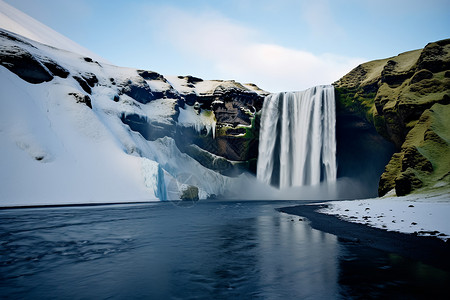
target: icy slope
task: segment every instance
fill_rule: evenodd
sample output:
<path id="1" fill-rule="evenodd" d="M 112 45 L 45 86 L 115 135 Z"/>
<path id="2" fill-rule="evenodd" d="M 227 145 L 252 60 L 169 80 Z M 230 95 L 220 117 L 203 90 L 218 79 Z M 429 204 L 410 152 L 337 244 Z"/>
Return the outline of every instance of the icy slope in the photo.
<path id="1" fill-rule="evenodd" d="M 0 29 L 0 165 L 0 206 L 77 203 L 164 200 L 179 197 L 182 188 L 193 184 L 199 188 L 199 197 L 205 198 L 213 194 L 221 194 L 231 179 L 206 168 L 189 156 L 179 151 L 172 135 L 182 124 L 178 124 L 178 115 L 188 115 L 185 119 L 196 120 L 200 115 L 186 106 L 184 110 L 177 105 L 180 100 L 179 93 L 162 76 L 146 79 L 138 70 L 118 67 L 94 61 L 83 56 L 44 45 Z M 129 116 L 145 119 L 148 131 L 161 130 L 161 137 L 145 137 L 139 132 L 133 131 L 124 121 Z M 195 126 L 210 126 L 197 121 Z M 195 174 L 186 181 L 186 174 Z"/>

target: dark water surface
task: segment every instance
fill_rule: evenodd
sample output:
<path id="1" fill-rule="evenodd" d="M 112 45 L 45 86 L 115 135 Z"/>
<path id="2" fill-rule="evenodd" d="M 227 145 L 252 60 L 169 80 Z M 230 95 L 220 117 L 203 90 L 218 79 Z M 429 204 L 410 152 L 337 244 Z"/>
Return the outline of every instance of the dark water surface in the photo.
<path id="1" fill-rule="evenodd" d="M 270 201 L 266 202 L 201 202 L 191 207 L 177 206 L 172 203 L 160 203 L 137 205 L 6 210 L 0 211 L 0 298 L 55 299 L 221 299 L 225 298 L 300 299 L 387 298 L 408 299 L 444 296 L 450 282 L 448 273 L 414 261 L 341 240 L 332 235 L 315 230 L 297 217 L 279 213 L 274 208 L 295 204 L 295 202 Z"/>

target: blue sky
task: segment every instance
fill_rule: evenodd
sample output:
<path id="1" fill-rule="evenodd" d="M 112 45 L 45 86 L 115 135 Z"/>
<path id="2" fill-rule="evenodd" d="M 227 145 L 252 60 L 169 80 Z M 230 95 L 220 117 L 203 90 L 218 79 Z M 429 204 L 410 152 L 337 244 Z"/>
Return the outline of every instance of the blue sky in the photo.
<path id="1" fill-rule="evenodd" d="M 292 0 L 237 0 L 219 1 L 194 0 L 186 1 L 176 0 L 154 1 L 134 0 L 122 1 L 108 0 L 5 0 L 5 1 L 117 65 L 154 70 L 165 75 L 185 75 L 189 74 L 207 79 L 235 79 L 241 82 L 252 82 L 271 92 L 304 89 L 314 85 L 332 83 L 361 62 L 393 56 L 405 51 L 422 48 L 429 42 L 450 37 L 450 0 L 316 0 L 312 1 Z"/>

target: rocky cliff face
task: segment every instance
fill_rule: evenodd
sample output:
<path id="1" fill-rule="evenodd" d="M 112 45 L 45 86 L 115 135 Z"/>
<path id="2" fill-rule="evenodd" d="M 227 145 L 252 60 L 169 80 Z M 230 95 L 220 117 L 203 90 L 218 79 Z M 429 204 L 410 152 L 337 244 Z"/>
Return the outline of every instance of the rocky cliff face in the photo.
<path id="1" fill-rule="evenodd" d="M 53 59 L 44 55 L 31 54 L 27 47 L 38 49 L 27 41 L 5 31 L 0 31 L 0 37 L 4 42 L 0 54 L 0 64 L 28 83 L 37 84 L 51 81 L 55 76 L 65 79 L 74 79 L 82 89 L 80 93 L 68 95 L 75 97 L 76 101 L 85 103 L 91 108 L 92 89 L 96 86 L 103 86 L 116 90 L 111 99 L 119 104 L 130 103 L 130 99 L 137 105 L 145 105 L 152 102 L 159 102 L 158 106 L 171 110 L 168 118 L 160 120 L 124 111 L 121 118 L 122 122 L 148 140 L 153 140 L 166 136 L 174 138 L 180 150 L 193 157 L 206 167 L 222 173 L 235 173 L 236 167 L 254 170 L 258 146 L 257 139 L 259 129 L 255 124 L 256 113 L 261 109 L 266 93 L 253 84 L 241 84 L 234 81 L 212 80 L 205 80 L 191 76 L 166 77 L 153 71 L 137 70 L 129 76 L 116 78 L 112 77 L 105 82 L 99 82 L 98 76 L 93 72 L 82 71 L 72 74 Z M 94 64 L 101 73 L 102 65 L 85 56 L 80 64 Z"/>
<path id="2" fill-rule="evenodd" d="M 359 118 L 374 127 L 378 133 L 395 145 L 397 152 L 393 155 L 380 179 L 378 191 L 380 197 L 395 188 L 397 195 L 404 195 L 423 187 L 436 187 L 450 184 L 450 135 L 450 39 L 427 44 L 424 49 L 407 52 L 391 58 L 368 62 L 357 67 L 334 84 L 336 88 L 338 114 L 349 115 Z"/>
<path id="3" fill-rule="evenodd" d="M 177 199 L 188 185 L 197 188 L 200 199 L 222 194 L 236 176 L 246 170 L 255 171 L 258 145 L 259 124 L 257 112 L 261 110 L 266 93 L 253 84 L 241 84 L 231 80 L 204 80 L 190 76 L 165 76 L 152 71 L 118 67 L 36 42 L 0 28 L 0 95 L 2 114 L 0 127 L 3 162 L 15 161 L 3 169 L 0 176 L 13 182 L 21 180 L 27 173 L 29 182 L 39 182 L 39 178 L 54 178 L 56 184 L 69 184 L 70 179 L 59 175 L 60 170 L 68 170 L 67 175 L 86 178 L 87 186 L 86 191 L 96 190 L 102 198 L 105 194 L 95 178 L 116 182 L 114 186 L 119 188 L 124 180 L 131 178 L 129 190 L 137 200 L 143 198 L 141 191 L 151 190 L 149 199 Z M 52 186 L 47 181 L 36 185 L 36 190 L 46 185 L 45 191 L 39 194 L 43 201 L 51 196 Z M 6 195 L 28 201 L 12 184 Z M 104 165 L 96 167 L 98 160 L 95 155 L 104 158 Z M 74 202 L 87 197 L 77 195 L 72 189 Z M 19 158 L 25 152 L 31 155 L 32 160 Z M 123 172 L 111 171 L 113 167 L 122 168 L 130 173 Z M 129 195 L 116 195 L 124 200 Z M 116 154 L 121 157 L 107 160 Z M 140 173 L 144 178 L 133 178 Z"/>

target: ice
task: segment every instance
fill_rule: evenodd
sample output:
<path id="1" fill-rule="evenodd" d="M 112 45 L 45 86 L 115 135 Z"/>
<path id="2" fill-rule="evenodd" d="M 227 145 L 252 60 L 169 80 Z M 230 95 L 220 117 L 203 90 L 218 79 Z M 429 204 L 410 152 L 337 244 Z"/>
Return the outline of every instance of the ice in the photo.
<path id="1" fill-rule="evenodd" d="M 153 190 L 155 197 L 163 201 L 167 200 L 166 183 L 165 184 L 164 174 L 163 170 L 157 162 L 144 158 L 142 160 L 142 172 L 144 177 L 145 185 L 149 188 Z"/>
<path id="2" fill-rule="evenodd" d="M 186 106 L 185 109 L 180 109 L 180 114 L 178 118 L 178 123 L 185 127 L 191 127 L 195 129 L 200 134 L 202 130 L 206 129 L 206 135 L 212 134 L 213 138 L 215 138 L 216 124 L 215 116 L 213 112 L 208 110 L 201 110 L 200 114 L 192 106 Z"/>

